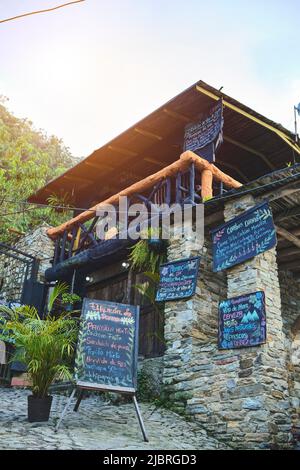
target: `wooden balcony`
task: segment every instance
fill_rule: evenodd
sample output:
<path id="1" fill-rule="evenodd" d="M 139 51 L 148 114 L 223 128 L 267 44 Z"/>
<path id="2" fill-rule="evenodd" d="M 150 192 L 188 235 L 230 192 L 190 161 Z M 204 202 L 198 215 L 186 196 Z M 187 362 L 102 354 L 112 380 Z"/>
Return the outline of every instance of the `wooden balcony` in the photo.
<path id="1" fill-rule="evenodd" d="M 192 152 L 188 151 L 182 154 L 179 160 L 148 177 L 132 185 L 88 210 L 83 212 L 67 222 L 57 227 L 48 230 L 48 236 L 55 240 L 55 251 L 53 266 L 65 261 L 88 249 L 97 247 L 101 243 L 105 243 L 104 239 L 99 239 L 96 232 L 96 226 L 100 219 L 97 214 L 101 209 L 105 210 L 108 203 L 116 208 L 117 220 L 117 226 L 121 225 L 119 221 L 124 219 L 124 215 L 119 213 L 119 201 L 121 196 L 126 196 L 127 211 L 130 204 L 143 203 L 148 210 L 153 204 L 158 205 L 165 204 L 170 205 L 174 203 L 182 205 L 187 204 L 196 205 L 226 190 L 224 186 L 228 188 L 240 188 L 240 183 L 221 171 L 216 167 Z M 136 215 L 132 216 L 127 212 L 125 216 L 127 226 Z M 118 238 L 117 228 L 113 235 Z"/>

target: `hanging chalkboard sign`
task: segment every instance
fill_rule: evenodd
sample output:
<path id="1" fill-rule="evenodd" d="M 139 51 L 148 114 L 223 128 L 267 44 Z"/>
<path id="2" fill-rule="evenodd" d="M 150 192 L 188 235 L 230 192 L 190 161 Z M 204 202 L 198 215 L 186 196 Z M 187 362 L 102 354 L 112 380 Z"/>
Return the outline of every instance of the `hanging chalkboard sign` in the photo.
<path id="1" fill-rule="evenodd" d="M 75 379 L 78 386 L 105 390 L 135 392 L 136 386 L 138 339 L 139 307 L 135 306 L 93 299 L 85 298 L 83 302 L 81 321 L 76 357 Z"/>
<path id="2" fill-rule="evenodd" d="M 273 221 L 272 212 L 267 202 L 264 202 L 254 207 L 235 218 L 211 231 L 213 240 L 213 271 L 220 271 L 241 263 L 257 255 L 270 249 L 276 245 L 276 233 Z"/>
<path id="3" fill-rule="evenodd" d="M 170 262 L 160 265 L 160 279 L 155 301 L 163 301 L 180 299 L 190 297 L 195 293 L 196 286 L 199 267 L 200 257 L 194 257 Z"/>
<path id="4" fill-rule="evenodd" d="M 189 124 L 185 127 L 184 141 L 183 150 L 185 151 L 190 150 L 211 162 L 215 161 L 215 153 L 217 149 L 222 142 L 223 138 L 222 136 L 223 122 L 223 106 L 221 98 L 208 112 L 200 121 Z"/>
<path id="5" fill-rule="evenodd" d="M 219 302 L 219 331 L 218 344 L 220 349 L 230 349 L 235 348 L 250 347 L 265 343 L 266 339 L 266 325 L 265 302 L 264 292 L 259 291 L 249 294 L 243 295 L 225 300 Z"/>

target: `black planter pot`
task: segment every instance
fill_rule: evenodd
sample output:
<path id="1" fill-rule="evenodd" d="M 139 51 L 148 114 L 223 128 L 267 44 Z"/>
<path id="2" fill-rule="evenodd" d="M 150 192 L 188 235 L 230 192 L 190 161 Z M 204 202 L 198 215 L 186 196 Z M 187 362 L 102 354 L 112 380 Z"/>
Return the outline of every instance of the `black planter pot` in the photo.
<path id="1" fill-rule="evenodd" d="M 50 411 L 53 397 L 49 396 L 41 398 L 38 398 L 32 395 L 28 396 L 28 422 L 40 422 L 49 420 Z"/>

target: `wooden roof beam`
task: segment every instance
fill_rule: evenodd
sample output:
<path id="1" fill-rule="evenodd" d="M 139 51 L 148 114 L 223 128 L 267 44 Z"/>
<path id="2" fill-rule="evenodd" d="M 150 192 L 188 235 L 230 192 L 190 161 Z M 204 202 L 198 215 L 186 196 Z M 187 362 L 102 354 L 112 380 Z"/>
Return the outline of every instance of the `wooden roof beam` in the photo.
<path id="1" fill-rule="evenodd" d="M 295 217 L 300 215 L 300 207 L 298 206 L 295 207 L 290 209 L 288 209 L 281 211 L 274 215 L 274 219 L 277 221 L 279 220 L 283 220 L 289 218 Z"/>
<path id="2" fill-rule="evenodd" d="M 108 149 L 113 151 L 124 155 L 130 157 L 134 157 L 138 156 L 138 153 L 135 152 L 124 148 L 112 145 L 108 145 Z"/>
<path id="3" fill-rule="evenodd" d="M 291 183 L 287 183 L 287 184 L 283 186 L 274 193 L 274 189 L 266 193 L 265 192 L 264 198 L 270 200 L 268 201 L 273 201 L 293 194 L 296 192 L 300 191 L 300 187 L 298 186 L 291 188 Z"/>
<path id="4" fill-rule="evenodd" d="M 282 227 L 275 225 L 276 230 L 278 235 L 279 235 L 286 240 L 289 241 L 295 245 L 296 247 L 300 248 L 300 239 L 292 233 Z"/>
<path id="5" fill-rule="evenodd" d="M 146 157 L 142 159 L 145 161 L 151 163 L 160 167 L 163 168 L 165 167 L 165 162 L 163 162 L 154 158 L 150 158 Z"/>
<path id="6" fill-rule="evenodd" d="M 284 248 L 286 249 L 277 250 L 277 252 L 279 259 L 286 258 L 290 256 L 293 256 L 299 254 L 300 256 L 300 248 L 293 246 L 294 247 Z"/>
<path id="7" fill-rule="evenodd" d="M 228 142 L 252 154 L 257 156 L 263 160 L 269 168 L 273 170 L 276 168 L 269 160 L 267 156 L 249 146 L 242 143 L 232 138 L 225 134 L 224 135 L 224 141 Z M 188 117 L 180 113 L 175 112 L 170 110 L 166 108 L 164 108 L 163 112 L 170 116 L 183 122 L 188 123 L 193 122 L 194 119 Z"/>
<path id="8" fill-rule="evenodd" d="M 105 164 L 93 162 L 87 161 L 82 162 L 86 165 L 99 170 L 106 170 L 108 171 L 116 169 L 113 166 Z"/>
<path id="9" fill-rule="evenodd" d="M 269 124 L 257 117 L 244 110 L 222 98 L 224 107 L 226 107 L 244 116 L 271 131 L 278 135 L 287 144 L 296 152 L 300 155 L 300 147 L 291 140 L 284 132 Z M 203 87 L 197 84 L 195 87 L 197 91 L 208 96 L 213 99 L 218 101 L 221 97 L 207 90 Z"/>
<path id="10" fill-rule="evenodd" d="M 193 119 L 180 113 L 170 110 L 164 107 L 163 112 L 166 114 L 176 119 L 186 123 L 189 123 L 193 121 Z"/>
<path id="11" fill-rule="evenodd" d="M 268 159 L 265 155 L 258 151 L 234 139 L 233 139 L 227 135 L 224 135 L 224 141 L 226 141 L 252 154 L 257 156 L 262 160 L 263 160 L 266 165 L 272 170 L 276 169 L 276 168 Z"/>
<path id="12" fill-rule="evenodd" d="M 95 180 L 83 177 L 70 174 L 69 175 L 65 174 L 67 175 L 62 175 L 63 178 L 72 181 L 70 182 L 88 183 L 94 183 L 95 181 Z"/>
<path id="13" fill-rule="evenodd" d="M 242 143 L 232 138 L 225 134 L 224 135 L 224 141 L 228 142 L 252 154 L 257 156 L 266 163 L 266 164 L 269 168 L 273 170 L 277 168 L 269 161 L 269 160 L 267 156 L 249 146 Z M 172 117 L 187 123 L 193 122 L 194 119 L 188 117 L 179 113 L 170 110 L 165 108 L 163 111 L 168 115 Z M 244 175 L 243 177 L 246 181 L 250 181 L 248 180 L 247 180 Z"/>
<path id="14" fill-rule="evenodd" d="M 146 137 L 148 137 L 154 140 L 158 140 L 159 141 L 163 140 L 163 137 L 154 133 L 150 132 L 140 128 L 134 128 L 134 131 Z"/>
<path id="15" fill-rule="evenodd" d="M 219 160 L 215 163 L 219 163 L 220 165 L 224 165 L 226 167 L 235 171 L 247 182 L 249 182 L 250 181 L 248 177 L 239 169 L 235 166 L 229 163 Z"/>

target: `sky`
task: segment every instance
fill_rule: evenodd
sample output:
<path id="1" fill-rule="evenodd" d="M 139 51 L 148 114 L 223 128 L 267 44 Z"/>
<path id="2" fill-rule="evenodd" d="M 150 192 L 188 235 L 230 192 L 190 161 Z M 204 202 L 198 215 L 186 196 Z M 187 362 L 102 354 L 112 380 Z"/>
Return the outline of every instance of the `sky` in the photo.
<path id="1" fill-rule="evenodd" d="M 0 24 L 0 94 L 9 97 L 8 107 L 16 116 L 29 118 L 37 129 L 42 129 L 61 138 L 76 158 L 86 156 L 179 93 L 200 79 L 217 88 L 223 87 L 222 91 L 293 131 L 293 108 L 300 100 L 300 0 L 216 0 L 212 1 L 194 0 L 87 0 L 52 12 L 31 16 Z M 0 19 L 39 9 L 53 7 L 69 0 L 0 0 Z"/>

